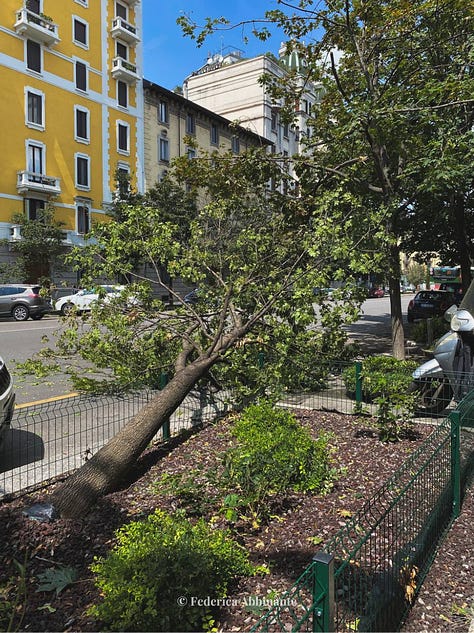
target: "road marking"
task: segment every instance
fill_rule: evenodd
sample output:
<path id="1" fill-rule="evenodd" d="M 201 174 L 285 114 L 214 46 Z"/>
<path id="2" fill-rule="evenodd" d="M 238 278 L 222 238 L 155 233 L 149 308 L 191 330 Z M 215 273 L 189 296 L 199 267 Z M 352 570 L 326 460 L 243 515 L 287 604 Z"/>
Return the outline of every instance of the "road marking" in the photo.
<path id="1" fill-rule="evenodd" d="M 79 392 L 72 392 L 72 393 L 60 396 L 57 396 L 48 398 L 27 403 L 19 404 L 15 404 L 15 410 L 24 408 L 35 405 L 44 404 L 49 402 L 53 402 L 68 399 L 80 395 Z"/>
<path id="2" fill-rule="evenodd" d="M 43 326 L 42 328 L 38 327 L 39 328 L 34 328 L 16 329 L 0 330 L 0 333 L 21 332 L 30 331 L 38 331 L 48 329 L 55 329 L 58 327 L 56 326 L 45 327 Z"/>

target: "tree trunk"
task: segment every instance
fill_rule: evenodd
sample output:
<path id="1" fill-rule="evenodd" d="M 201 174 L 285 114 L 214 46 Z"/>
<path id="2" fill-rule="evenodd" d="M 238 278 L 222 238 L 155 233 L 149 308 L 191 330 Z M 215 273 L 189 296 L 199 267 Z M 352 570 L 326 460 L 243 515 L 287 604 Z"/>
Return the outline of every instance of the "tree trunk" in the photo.
<path id="1" fill-rule="evenodd" d="M 52 495 L 51 502 L 62 518 L 78 518 L 85 515 L 101 496 L 113 490 L 145 449 L 155 434 L 186 397 L 198 380 L 206 374 L 209 369 L 217 360 L 218 356 L 214 355 L 209 358 L 199 358 L 177 373 L 162 391 L 157 394 L 132 420 L 88 461 L 70 476 Z"/>
<path id="2" fill-rule="evenodd" d="M 394 245 L 390 249 L 389 282 L 392 332 L 392 353 L 395 358 L 401 360 L 405 360 L 405 342 L 403 322 L 403 316 L 401 306 L 400 277 L 400 251 L 398 246 Z"/>
<path id="3" fill-rule="evenodd" d="M 471 263 L 469 251 L 470 251 L 468 239 L 466 231 L 465 210 L 465 202 L 463 194 L 459 193 L 454 193 L 451 197 L 451 205 L 454 218 L 454 227 L 456 239 L 456 244 L 461 273 L 463 292 L 466 293 L 471 281 Z"/>

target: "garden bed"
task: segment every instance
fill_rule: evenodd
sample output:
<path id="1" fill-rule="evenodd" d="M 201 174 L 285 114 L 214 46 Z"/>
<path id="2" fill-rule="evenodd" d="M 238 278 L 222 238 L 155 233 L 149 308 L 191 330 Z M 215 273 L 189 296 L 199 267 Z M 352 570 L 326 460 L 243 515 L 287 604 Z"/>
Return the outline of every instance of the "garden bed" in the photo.
<path id="1" fill-rule="evenodd" d="M 100 631 L 100 624 L 86 614 L 87 607 L 100 599 L 89 568 L 94 557 L 106 554 L 114 542 L 114 530 L 125 523 L 145 516 L 159 508 L 172 512 L 181 504 L 172 494 L 159 495 L 159 481 L 164 473 L 175 475 L 196 468 L 212 468 L 218 465 L 218 456 L 235 441 L 229 433 L 230 422 L 224 421 L 215 426 L 208 426 L 170 451 L 162 446 L 148 450 L 136 468 L 129 482 L 120 490 L 103 498 L 91 513 L 80 521 L 60 520 L 50 523 L 39 523 L 25 517 L 21 512 L 33 503 L 47 498 L 47 491 L 33 497 L 24 497 L 0 506 L 0 585 L 19 572 L 13 560 L 26 564 L 26 593 L 17 606 L 14 626 L 21 630 L 48 631 Z M 282 502 L 271 519 L 259 527 L 243 522 L 237 526 L 237 537 L 249 552 L 252 563 L 269 565 L 271 574 L 257 576 L 241 581 L 232 594 L 232 606 L 221 610 L 217 617 L 219 629 L 227 631 L 249 630 L 264 611 L 249 605 L 253 598 L 265 598 L 287 590 L 307 566 L 315 552 L 344 525 L 346 517 L 360 508 L 364 501 L 384 483 L 431 431 L 428 425 L 416 426 L 414 439 L 405 439 L 397 443 L 381 443 L 370 419 L 304 410 L 297 412 L 300 420 L 316 436 L 321 430 L 333 433 L 331 443 L 335 448 L 335 465 L 342 470 L 332 490 L 324 496 L 294 493 Z M 38 591 L 38 574 L 59 565 L 73 567 L 77 572 L 77 579 L 57 595 L 52 591 Z M 473 593 L 474 579 L 472 573 L 469 578 L 463 578 L 461 604 Z M 410 621 L 410 630 L 422 630 L 424 620 L 421 613 Z M 453 625 L 442 619 L 436 623 L 450 631 Z M 2 593 L 6 600 L 14 600 L 14 592 Z M 444 583 L 449 583 L 449 574 L 444 567 Z M 452 614 L 447 604 L 445 618 Z"/>

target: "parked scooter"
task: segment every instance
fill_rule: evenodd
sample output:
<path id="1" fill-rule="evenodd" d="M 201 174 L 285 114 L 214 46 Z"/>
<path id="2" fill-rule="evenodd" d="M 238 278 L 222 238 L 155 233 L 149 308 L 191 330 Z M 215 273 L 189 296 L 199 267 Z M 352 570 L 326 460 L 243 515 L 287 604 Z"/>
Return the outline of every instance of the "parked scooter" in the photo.
<path id="1" fill-rule="evenodd" d="M 426 362 L 416 369 L 412 376 L 413 381 L 409 391 L 418 392 L 420 396 L 418 410 L 423 413 L 430 414 L 440 413 L 448 406 L 453 398 L 458 402 L 470 391 L 474 389 L 474 280 L 470 286 L 459 307 L 453 305 L 446 312 L 444 316 L 450 323 L 450 331 L 438 340 L 433 351 L 433 359 Z"/>

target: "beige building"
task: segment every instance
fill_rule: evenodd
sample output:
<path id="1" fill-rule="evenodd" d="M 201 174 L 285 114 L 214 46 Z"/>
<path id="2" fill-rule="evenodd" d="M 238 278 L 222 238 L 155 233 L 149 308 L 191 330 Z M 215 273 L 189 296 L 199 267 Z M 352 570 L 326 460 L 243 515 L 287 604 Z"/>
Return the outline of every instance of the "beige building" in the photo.
<path id="1" fill-rule="evenodd" d="M 291 124 L 285 123 L 280 114 L 281 104 L 274 101 L 259 81 L 263 73 L 280 79 L 291 69 L 301 72 L 304 67 L 296 53 L 286 54 L 286 48 L 282 44 L 279 61 L 272 55 L 263 55 L 244 60 L 238 53 L 211 56 L 204 66 L 190 75 L 185 81 L 183 87 L 184 95 L 190 100 L 233 121 L 267 139 L 272 145 L 272 152 L 284 156 L 291 156 L 304 150 L 302 141 L 305 135 L 310 134 L 307 122 L 313 105 L 317 102 L 321 87 L 305 83 L 303 88 L 303 77 L 300 82 L 302 93 L 295 105 L 295 118 Z"/>
<path id="2" fill-rule="evenodd" d="M 177 94 L 149 81 L 144 80 L 144 155 L 145 189 L 150 189 L 166 175 L 172 159 L 187 155 L 193 158 L 200 150 L 189 146 L 185 141 L 187 137 L 192 137 L 197 147 L 209 152 L 216 151 L 231 151 L 237 155 L 246 150 L 249 146 L 268 145 L 267 141 L 252 131 L 241 126 L 232 125 L 231 121 Z"/>

